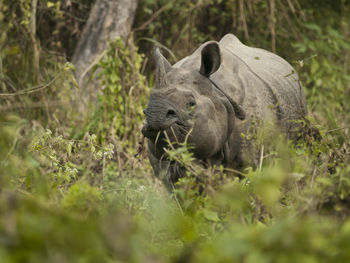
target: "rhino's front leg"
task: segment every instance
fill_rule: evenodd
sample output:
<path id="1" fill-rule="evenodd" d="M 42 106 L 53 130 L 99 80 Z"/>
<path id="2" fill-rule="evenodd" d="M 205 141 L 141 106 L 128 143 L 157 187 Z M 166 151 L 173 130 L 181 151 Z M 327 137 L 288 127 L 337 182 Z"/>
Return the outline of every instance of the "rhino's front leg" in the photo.
<path id="1" fill-rule="evenodd" d="M 156 177 L 162 181 L 170 192 L 173 188 L 178 179 L 185 175 L 185 169 L 177 163 L 173 161 L 169 161 L 165 155 L 164 151 L 160 152 L 157 152 L 157 149 L 153 143 L 148 139 L 148 156 Z"/>

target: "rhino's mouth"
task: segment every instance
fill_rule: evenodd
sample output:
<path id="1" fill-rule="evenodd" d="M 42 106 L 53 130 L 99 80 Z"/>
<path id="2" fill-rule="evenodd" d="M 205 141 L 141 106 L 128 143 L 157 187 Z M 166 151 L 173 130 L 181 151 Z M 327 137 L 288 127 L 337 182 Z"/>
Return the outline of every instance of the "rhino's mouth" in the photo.
<path id="1" fill-rule="evenodd" d="M 162 131 L 160 130 L 153 130 L 149 129 L 144 127 L 142 130 L 143 135 L 154 143 L 157 139 L 158 137 L 158 140 L 161 135 L 162 137 Z"/>
<path id="2" fill-rule="evenodd" d="M 150 140 L 155 144 L 160 147 L 163 148 L 163 147 L 167 147 L 169 141 L 173 144 L 180 143 L 184 141 L 189 131 L 189 126 L 182 122 L 178 120 L 176 120 L 165 125 L 160 129 L 152 129 L 152 126 L 147 123 L 143 126 L 142 131 L 143 135 Z"/>

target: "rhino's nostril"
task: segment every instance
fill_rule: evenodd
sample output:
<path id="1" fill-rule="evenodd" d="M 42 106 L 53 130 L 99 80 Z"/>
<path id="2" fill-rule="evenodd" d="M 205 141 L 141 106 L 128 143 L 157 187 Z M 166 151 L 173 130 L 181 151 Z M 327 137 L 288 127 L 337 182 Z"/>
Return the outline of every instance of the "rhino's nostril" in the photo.
<path id="1" fill-rule="evenodd" d="M 166 118 L 170 119 L 168 118 L 176 118 L 177 116 L 174 110 L 168 110 L 166 117 Z"/>

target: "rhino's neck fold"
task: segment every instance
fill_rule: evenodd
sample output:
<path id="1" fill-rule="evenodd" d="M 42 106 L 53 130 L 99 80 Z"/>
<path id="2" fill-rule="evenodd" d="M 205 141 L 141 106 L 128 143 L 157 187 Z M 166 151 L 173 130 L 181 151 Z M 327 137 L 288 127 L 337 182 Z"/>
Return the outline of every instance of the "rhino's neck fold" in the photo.
<path id="1" fill-rule="evenodd" d="M 221 93 L 226 97 L 232 106 L 235 112 L 236 117 L 241 120 L 244 120 L 245 118 L 245 112 L 241 106 L 236 102 L 224 91 L 212 80 L 209 78 L 208 78 L 212 85 Z"/>

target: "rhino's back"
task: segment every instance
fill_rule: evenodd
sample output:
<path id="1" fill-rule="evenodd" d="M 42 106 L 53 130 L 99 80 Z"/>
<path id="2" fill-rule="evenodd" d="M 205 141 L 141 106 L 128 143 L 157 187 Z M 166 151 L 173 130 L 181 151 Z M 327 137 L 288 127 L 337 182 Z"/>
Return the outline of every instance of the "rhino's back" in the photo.
<path id="1" fill-rule="evenodd" d="M 292 119 L 299 119 L 307 114 L 307 112 L 305 96 L 298 75 L 294 69 L 289 63 L 279 56 L 275 54 L 265 50 L 257 48 L 249 47 L 241 43 L 239 39 L 232 34 L 228 34 L 223 37 L 219 43 L 221 48 L 233 54 L 233 56 L 241 60 L 257 78 L 264 82 L 270 92 L 275 98 L 279 106 L 281 117 L 289 120 Z"/>
<path id="2" fill-rule="evenodd" d="M 239 39 L 231 34 L 227 34 L 221 39 L 219 43 L 222 55 L 222 64 L 220 68 L 211 78 L 222 88 L 247 110 L 249 115 L 253 115 L 258 118 L 264 118 L 268 110 L 269 112 L 273 103 L 276 107 L 277 117 L 282 125 L 286 125 L 289 130 L 293 124 L 287 124 L 289 120 L 297 120 L 302 118 L 307 113 L 305 97 L 299 79 L 298 75 L 290 64 L 282 58 L 268 51 L 257 48 L 249 47 L 241 43 Z M 196 69 L 200 67 L 201 50 L 208 43 L 204 43 L 192 54 L 176 63 L 173 67 L 179 67 L 189 69 Z"/>

